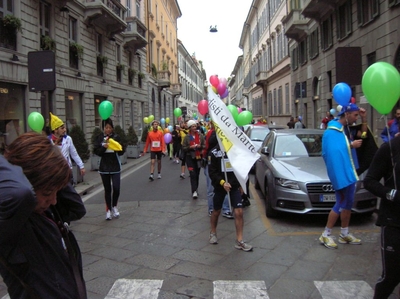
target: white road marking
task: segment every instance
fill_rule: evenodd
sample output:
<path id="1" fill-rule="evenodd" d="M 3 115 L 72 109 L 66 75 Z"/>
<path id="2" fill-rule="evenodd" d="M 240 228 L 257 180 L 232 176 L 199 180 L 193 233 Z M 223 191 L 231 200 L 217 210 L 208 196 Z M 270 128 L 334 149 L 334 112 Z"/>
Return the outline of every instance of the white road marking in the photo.
<path id="1" fill-rule="evenodd" d="M 314 281 L 315 285 L 319 291 L 323 299 L 368 299 L 373 298 L 374 292 L 370 285 L 364 281 Z"/>
<path id="2" fill-rule="evenodd" d="M 118 279 L 113 286 L 105 298 L 106 299 L 157 299 L 160 290 L 163 282 L 162 280 L 150 280 L 128 279 Z"/>
<path id="3" fill-rule="evenodd" d="M 239 299 L 258 298 L 269 299 L 267 292 L 267 289 L 264 281 L 224 281 L 213 281 L 214 287 L 214 299 L 228 299 L 232 298 Z"/>

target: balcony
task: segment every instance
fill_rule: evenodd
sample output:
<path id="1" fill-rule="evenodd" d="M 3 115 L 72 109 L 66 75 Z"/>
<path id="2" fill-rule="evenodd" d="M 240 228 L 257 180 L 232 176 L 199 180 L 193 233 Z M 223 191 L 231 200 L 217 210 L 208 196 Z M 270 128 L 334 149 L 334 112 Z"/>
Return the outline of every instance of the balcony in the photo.
<path id="1" fill-rule="evenodd" d="M 101 29 L 107 32 L 109 36 L 113 36 L 122 32 L 128 27 L 124 19 L 125 12 L 126 10 L 122 4 L 117 0 L 86 0 L 85 18 L 85 23 L 90 26 L 93 26 Z"/>
<path id="2" fill-rule="evenodd" d="M 158 87 L 163 88 L 169 87 L 171 83 L 170 82 L 170 76 L 171 74 L 169 70 L 161 70 L 157 72 L 157 83 Z"/>
<path id="3" fill-rule="evenodd" d="M 306 34 L 307 36 L 309 19 L 304 18 L 301 14 L 301 10 L 295 9 L 294 9 L 289 12 L 289 14 L 282 19 L 282 22 L 285 28 L 285 35 L 289 38 L 299 41 L 300 41 Z"/>
<path id="4" fill-rule="evenodd" d="M 327 15 L 332 13 L 335 9 L 336 4 L 340 1 L 324 0 L 308 0 L 305 4 L 302 13 L 305 17 L 319 21 L 323 20 Z"/>
<path id="5" fill-rule="evenodd" d="M 130 49 L 134 52 L 139 49 L 145 47 L 147 44 L 146 33 L 147 29 L 145 25 L 136 17 L 128 17 L 127 20 L 127 28 L 123 34 L 124 38 L 124 43 L 125 41 L 124 47 Z"/>
<path id="6" fill-rule="evenodd" d="M 173 83 L 172 85 L 171 83 L 170 90 L 173 96 L 176 96 L 181 95 L 181 84 L 179 83 Z"/>
<path id="7" fill-rule="evenodd" d="M 260 86 L 266 85 L 268 81 L 268 75 L 266 71 L 260 71 L 260 72 L 256 74 L 256 78 L 255 83 Z"/>

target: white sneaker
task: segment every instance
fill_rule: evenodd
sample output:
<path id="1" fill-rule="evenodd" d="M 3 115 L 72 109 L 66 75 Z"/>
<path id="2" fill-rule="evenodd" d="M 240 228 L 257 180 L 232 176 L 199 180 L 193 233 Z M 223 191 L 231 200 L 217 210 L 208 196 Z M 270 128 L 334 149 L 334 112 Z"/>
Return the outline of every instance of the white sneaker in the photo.
<path id="1" fill-rule="evenodd" d="M 119 218 L 120 214 L 117 207 L 113 207 L 112 211 L 113 213 L 113 217 L 115 218 Z"/>
<path id="2" fill-rule="evenodd" d="M 158 174 L 158 179 L 161 179 L 161 174 Z"/>
<path id="3" fill-rule="evenodd" d="M 196 191 L 194 192 L 193 193 L 193 197 L 192 195 L 193 199 L 197 199 L 198 197 L 197 191 Z"/>
<path id="4" fill-rule="evenodd" d="M 106 220 L 111 220 L 112 219 L 110 210 L 107 210 L 106 215 Z"/>

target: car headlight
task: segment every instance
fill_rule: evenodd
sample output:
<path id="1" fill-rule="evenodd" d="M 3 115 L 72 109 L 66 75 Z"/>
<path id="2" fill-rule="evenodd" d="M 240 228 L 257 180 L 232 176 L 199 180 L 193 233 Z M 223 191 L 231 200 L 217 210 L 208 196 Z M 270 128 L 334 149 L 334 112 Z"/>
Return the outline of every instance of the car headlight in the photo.
<path id="1" fill-rule="evenodd" d="M 275 180 L 276 184 L 282 187 L 287 188 L 296 189 L 300 189 L 300 188 L 297 182 L 292 180 L 279 178 L 276 178 Z"/>

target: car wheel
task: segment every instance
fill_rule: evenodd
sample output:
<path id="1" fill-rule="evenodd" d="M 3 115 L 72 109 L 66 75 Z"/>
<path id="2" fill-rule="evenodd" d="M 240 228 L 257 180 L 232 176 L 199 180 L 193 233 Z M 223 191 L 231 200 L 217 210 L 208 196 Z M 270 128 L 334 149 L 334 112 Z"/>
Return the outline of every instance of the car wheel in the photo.
<path id="1" fill-rule="evenodd" d="M 279 213 L 279 212 L 274 209 L 273 208 L 269 199 L 268 188 L 268 182 L 265 182 L 265 193 L 264 191 L 265 197 L 265 202 L 266 216 L 269 218 L 274 218 L 278 217 Z"/>

